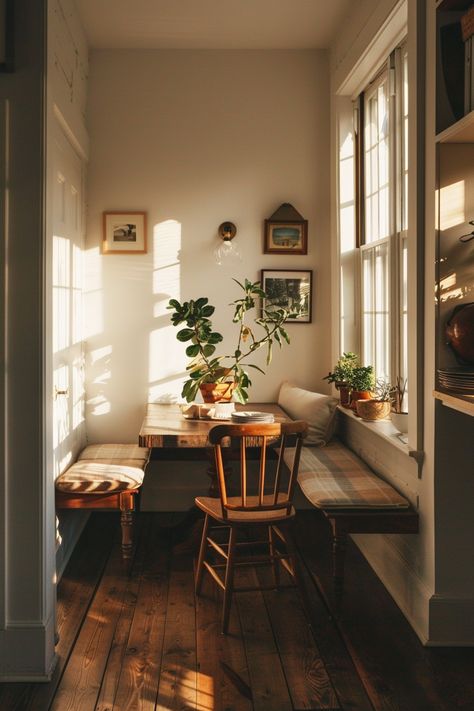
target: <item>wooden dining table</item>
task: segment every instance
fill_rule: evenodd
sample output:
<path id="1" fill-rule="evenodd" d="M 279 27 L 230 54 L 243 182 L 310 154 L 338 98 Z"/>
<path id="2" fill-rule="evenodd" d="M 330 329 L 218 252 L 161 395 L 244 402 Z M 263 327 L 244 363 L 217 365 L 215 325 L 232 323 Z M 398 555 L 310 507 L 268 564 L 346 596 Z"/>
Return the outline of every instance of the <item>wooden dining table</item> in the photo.
<path id="1" fill-rule="evenodd" d="M 211 480 L 209 491 L 210 496 L 218 496 L 218 485 L 212 449 L 209 445 L 208 433 L 215 425 L 230 422 L 230 420 L 214 419 L 189 419 L 184 416 L 178 404 L 148 403 L 144 419 L 139 432 L 138 441 L 140 446 L 159 450 L 157 458 L 174 456 L 178 459 L 185 454 L 185 450 L 196 449 L 196 458 L 201 458 L 207 461 L 207 473 Z M 250 403 L 243 405 L 236 403 L 236 409 L 242 411 L 258 411 L 272 413 L 276 422 L 283 422 L 292 419 L 275 403 Z M 232 457 L 231 447 L 228 447 L 228 454 L 226 458 L 228 462 Z M 167 452 L 163 450 L 182 450 L 173 452 Z"/>
<path id="2" fill-rule="evenodd" d="M 220 423 L 226 422 L 226 420 L 208 419 L 187 419 L 182 413 L 179 405 L 174 404 L 148 403 L 145 416 L 139 434 L 139 446 L 153 448 L 203 448 L 209 445 L 208 435 L 211 428 Z M 236 409 L 242 411 L 261 411 L 273 414 L 276 422 L 284 422 L 290 419 L 286 413 L 275 403 L 252 403 L 244 405 L 236 403 Z"/>

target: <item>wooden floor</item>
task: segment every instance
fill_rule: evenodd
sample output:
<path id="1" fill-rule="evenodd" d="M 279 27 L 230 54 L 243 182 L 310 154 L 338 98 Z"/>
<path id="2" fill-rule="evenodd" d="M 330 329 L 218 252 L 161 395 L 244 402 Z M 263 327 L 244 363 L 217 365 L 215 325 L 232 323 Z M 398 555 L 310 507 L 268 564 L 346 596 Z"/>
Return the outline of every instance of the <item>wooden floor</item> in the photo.
<path id="1" fill-rule="evenodd" d="M 112 514 L 93 514 L 58 588 L 58 664 L 52 682 L 44 684 L 0 684 L 0 711 L 123 711 L 130 709 L 145 711 L 197 710 L 206 711 L 288 711 L 308 709 L 343 709 L 349 711 L 449 711 L 474 709 L 474 649 L 424 649 L 385 590 L 353 544 L 348 550 L 346 594 L 343 617 L 337 621 L 330 616 L 330 551 L 327 526 L 314 511 L 297 514 L 297 539 L 304 566 L 305 584 L 311 607 L 309 626 L 295 590 L 240 594 L 233 607 L 230 636 L 221 636 L 219 624 L 221 600 L 208 580 L 203 588 L 204 596 L 194 599 L 192 555 L 184 553 L 166 519 L 158 514 L 139 515 L 136 552 L 131 571 L 123 569 L 118 542 L 118 522 Z"/>

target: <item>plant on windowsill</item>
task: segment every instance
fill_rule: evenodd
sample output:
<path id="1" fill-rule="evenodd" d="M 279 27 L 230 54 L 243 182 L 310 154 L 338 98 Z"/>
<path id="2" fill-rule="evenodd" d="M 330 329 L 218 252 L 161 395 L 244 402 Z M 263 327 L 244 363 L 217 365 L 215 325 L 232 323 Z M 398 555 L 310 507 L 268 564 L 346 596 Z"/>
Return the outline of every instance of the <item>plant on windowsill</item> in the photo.
<path id="1" fill-rule="evenodd" d="M 268 367 L 272 359 L 272 349 L 275 342 L 281 347 L 283 342 L 291 343 L 283 324 L 290 318 L 296 318 L 298 311 L 282 308 L 260 309 L 260 300 L 268 298 L 258 282 L 253 283 L 245 278 L 244 285 L 234 279 L 244 292 L 243 297 L 234 301 L 230 305 L 234 307 L 233 322 L 238 325 L 236 348 L 232 353 L 225 355 L 215 355 L 217 345 L 223 341 L 223 335 L 214 330 L 210 318 L 215 310 L 206 297 L 202 297 L 181 303 L 175 299 L 171 299 L 167 308 L 173 310 L 171 321 L 174 326 L 187 325 L 177 332 L 177 340 L 187 344 L 186 355 L 192 359 L 186 369 L 190 376 L 184 383 L 181 395 L 188 402 L 193 402 L 200 389 L 204 402 L 209 403 L 233 398 L 242 403 L 246 403 L 248 399 L 248 388 L 251 384 L 247 369 L 252 368 L 264 374 L 263 369 L 247 360 L 260 348 L 265 347 L 267 352 L 266 363 Z M 258 307 L 262 315 L 253 318 L 252 328 L 245 320 L 248 312 Z"/>
<path id="2" fill-rule="evenodd" d="M 350 382 L 351 390 L 351 403 L 350 407 L 355 411 L 357 406 L 356 404 L 358 400 L 363 399 L 367 400 L 372 398 L 372 391 L 374 387 L 374 383 L 375 379 L 373 366 L 359 366 L 353 369 Z"/>
<path id="3" fill-rule="evenodd" d="M 328 381 L 330 383 L 334 383 L 336 388 L 339 392 L 340 398 L 340 404 L 343 406 L 348 407 L 350 402 L 350 386 L 352 374 L 358 363 L 358 355 L 352 352 L 344 352 L 339 358 L 334 367 L 333 371 L 329 372 L 323 379 Z"/>
<path id="4" fill-rule="evenodd" d="M 393 389 L 393 394 L 391 418 L 394 425 L 400 433 L 408 433 L 408 412 L 403 411 L 404 402 L 406 393 L 407 381 L 408 380 L 397 377 L 395 385 Z"/>
<path id="5" fill-rule="evenodd" d="M 389 383 L 383 379 L 377 379 L 375 385 L 372 399 L 359 399 L 356 403 L 356 409 L 357 413 L 363 420 L 370 421 L 374 421 L 386 419 L 390 416 L 391 407 L 394 397 L 394 392 L 395 388 Z"/>

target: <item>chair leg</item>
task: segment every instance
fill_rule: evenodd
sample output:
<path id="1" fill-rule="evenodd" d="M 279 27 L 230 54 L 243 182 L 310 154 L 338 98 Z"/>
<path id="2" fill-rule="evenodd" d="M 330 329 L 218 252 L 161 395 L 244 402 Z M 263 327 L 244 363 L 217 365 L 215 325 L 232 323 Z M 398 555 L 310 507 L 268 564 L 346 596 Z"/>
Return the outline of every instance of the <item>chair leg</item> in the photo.
<path id="1" fill-rule="evenodd" d="M 228 555 L 225 575 L 222 626 L 222 630 L 223 634 L 227 634 L 230 614 L 233 590 L 234 564 L 234 558 L 235 552 L 237 531 L 235 527 L 231 527 L 230 532 L 228 550 Z"/>
<path id="2" fill-rule="evenodd" d="M 210 515 L 206 514 L 203 527 L 200 547 L 196 570 L 195 589 L 196 595 L 200 595 L 201 588 L 204 565 L 204 560 L 206 551 L 207 543 L 207 535 L 209 524 L 209 516 Z"/>
<path id="3" fill-rule="evenodd" d="M 269 544 L 269 548 L 272 564 L 274 583 L 277 590 L 280 586 L 280 574 L 279 563 L 275 556 L 276 551 L 275 540 L 275 536 L 273 528 L 270 524 L 268 527 Z"/>

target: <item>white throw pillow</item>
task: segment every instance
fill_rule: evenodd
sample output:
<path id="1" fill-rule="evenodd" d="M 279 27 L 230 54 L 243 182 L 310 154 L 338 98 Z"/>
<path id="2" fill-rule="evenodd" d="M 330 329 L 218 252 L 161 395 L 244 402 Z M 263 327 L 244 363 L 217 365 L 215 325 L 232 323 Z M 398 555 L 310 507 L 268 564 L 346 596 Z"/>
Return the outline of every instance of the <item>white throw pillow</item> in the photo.
<path id="1" fill-rule="evenodd" d="M 285 381 L 281 386 L 278 398 L 278 404 L 294 419 L 307 421 L 309 426 L 308 433 L 304 443 L 310 445 L 323 446 L 329 442 L 334 432 L 336 420 L 336 407 L 339 402 L 336 398 L 322 394 L 313 392 L 295 386 Z"/>

